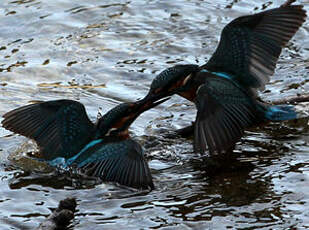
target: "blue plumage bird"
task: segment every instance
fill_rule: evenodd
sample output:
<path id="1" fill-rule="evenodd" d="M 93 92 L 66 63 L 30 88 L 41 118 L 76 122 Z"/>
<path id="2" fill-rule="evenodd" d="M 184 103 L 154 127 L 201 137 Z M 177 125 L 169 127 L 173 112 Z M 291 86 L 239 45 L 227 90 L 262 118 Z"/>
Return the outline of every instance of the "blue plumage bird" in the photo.
<path id="1" fill-rule="evenodd" d="M 11 111 L 3 115 L 4 119 L 2 122 L 3 127 L 13 132 L 23 135 L 36 141 L 40 151 L 41 158 L 48 161 L 51 165 L 57 165 L 62 159 L 65 167 L 76 166 L 87 175 L 92 176 L 99 177 L 104 181 L 118 182 L 120 184 L 136 188 L 154 188 L 151 174 L 147 163 L 144 157 L 142 148 L 137 142 L 130 138 L 128 128 L 137 117 L 143 112 L 165 101 L 166 99 L 160 101 L 154 102 L 143 100 L 132 103 L 123 103 L 117 106 L 108 112 L 103 116 L 94 124 L 90 121 L 86 113 L 85 108 L 81 103 L 71 100 L 59 100 L 43 102 L 24 106 Z"/>
<path id="2" fill-rule="evenodd" d="M 163 97 L 177 94 L 195 103 L 197 108 L 197 114 L 193 129 L 194 129 L 194 151 L 204 153 L 208 149 L 211 154 L 215 153 L 228 152 L 234 149 L 235 143 L 239 141 L 245 129 L 269 121 L 279 121 L 295 119 L 297 115 L 293 108 L 289 105 L 273 106 L 262 102 L 257 99 L 257 89 L 263 89 L 273 72 L 282 49 L 298 30 L 305 20 L 306 12 L 301 5 L 291 5 L 294 1 L 290 0 L 280 7 L 252 15 L 239 17 L 231 22 L 223 29 L 218 47 L 208 62 L 204 65 L 177 65 L 161 72 L 152 82 L 149 92 L 145 98 L 147 100 L 156 100 Z"/>

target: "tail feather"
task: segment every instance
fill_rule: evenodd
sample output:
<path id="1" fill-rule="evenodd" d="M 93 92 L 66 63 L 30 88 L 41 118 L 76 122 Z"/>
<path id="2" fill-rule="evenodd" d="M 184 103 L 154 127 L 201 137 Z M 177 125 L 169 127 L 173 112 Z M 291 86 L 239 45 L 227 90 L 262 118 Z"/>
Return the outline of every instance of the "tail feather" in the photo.
<path id="1" fill-rule="evenodd" d="M 278 105 L 274 106 L 269 106 L 265 112 L 265 118 L 271 121 L 279 121 L 292 120 L 297 118 L 297 114 L 293 106 L 287 105 Z"/>

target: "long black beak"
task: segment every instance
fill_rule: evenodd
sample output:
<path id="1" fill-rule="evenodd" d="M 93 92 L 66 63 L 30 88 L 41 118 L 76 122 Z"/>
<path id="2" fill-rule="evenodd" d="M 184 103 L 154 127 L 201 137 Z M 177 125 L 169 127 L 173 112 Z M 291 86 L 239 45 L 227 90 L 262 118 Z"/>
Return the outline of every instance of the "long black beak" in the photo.
<path id="1" fill-rule="evenodd" d="M 154 107 L 162 103 L 163 103 L 169 99 L 175 93 L 173 92 L 169 92 L 165 91 L 161 92 L 154 92 L 150 91 L 144 98 L 140 100 L 141 104 L 143 102 L 149 106 L 151 107 L 149 109 Z"/>
<path id="2" fill-rule="evenodd" d="M 170 99 L 170 96 L 164 98 L 152 97 L 152 96 L 150 97 L 146 96 L 146 97 L 140 100 L 135 102 L 135 103 L 137 107 L 137 116 L 146 111 L 157 106 L 157 105 L 161 104 Z"/>
<path id="3" fill-rule="evenodd" d="M 171 97 L 167 97 L 156 101 L 150 100 L 147 98 L 142 99 L 135 102 L 131 104 L 133 110 L 132 110 L 129 112 L 128 113 L 125 120 L 126 120 L 121 129 L 124 130 L 128 129 L 130 125 L 134 122 L 139 115 L 148 110 L 155 107 L 156 106 L 166 101 Z"/>

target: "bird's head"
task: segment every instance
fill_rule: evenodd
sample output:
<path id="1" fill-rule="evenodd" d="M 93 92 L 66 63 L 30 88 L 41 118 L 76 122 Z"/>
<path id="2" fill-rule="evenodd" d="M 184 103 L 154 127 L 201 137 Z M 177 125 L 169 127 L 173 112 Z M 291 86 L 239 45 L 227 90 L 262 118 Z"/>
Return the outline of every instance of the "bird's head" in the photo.
<path id="1" fill-rule="evenodd" d="M 156 76 L 152 82 L 148 93 L 145 98 L 146 100 L 155 101 L 174 94 L 181 93 L 187 90 L 192 82 L 193 77 L 199 70 L 199 65 L 194 65 L 189 64 L 185 65 L 176 65 L 172 67 L 166 69 Z"/>
<path id="2" fill-rule="evenodd" d="M 123 103 L 118 105 L 109 111 L 98 120 L 97 126 L 100 133 L 100 137 L 104 137 L 108 136 L 113 137 L 121 137 L 125 139 L 129 137 L 128 130 L 129 126 L 131 125 L 140 114 L 162 103 L 169 99 L 168 97 L 166 98 L 154 101 L 146 99 L 143 99 L 135 102 Z"/>

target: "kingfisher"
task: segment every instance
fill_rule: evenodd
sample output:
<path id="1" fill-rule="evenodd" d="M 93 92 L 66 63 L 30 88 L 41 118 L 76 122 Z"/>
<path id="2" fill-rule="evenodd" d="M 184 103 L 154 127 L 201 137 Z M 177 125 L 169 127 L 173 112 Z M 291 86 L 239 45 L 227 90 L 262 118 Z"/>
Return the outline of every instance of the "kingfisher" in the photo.
<path id="1" fill-rule="evenodd" d="M 2 124 L 4 128 L 32 139 L 36 142 L 39 148 L 39 154 L 42 160 L 46 160 L 50 165 L 70 168 L 74 167 L 87 176 L 97 177 L 106 182 L 116 182 L 122 185 L 139 189 L 154 189 L 154 186 L 150 170 L 144 156 L 143 150 L 139 143 L 132 139 L 129 134 L 128 128 L 139 115 L 145 111 L 152 108 L 168 99 L 168 98 L 156 101 L 140 100 L 135 102 L 123 103 L 118 105 L 109 111 L 99 119 L 96 123 L 92 123 L 87 115 L 84 105 L 77 101 L 64 99 L 42 102 L 21 107 L 4 114 Z"/>
<path id="2" fill-rule="evenodd" d="M 194 135 L 194 150 L 203 154 L 208 150 L 211 155 L 231 152 L 244 133 L 244 129 L 271 121 L 283 121 L 297 118 L 297 113 L 291 105 L 280 105 L 276 106 L 260 101 L 257 96 L 257 91 L 263 89 L 271 76 L 274 72 L 278 58 L 283 48 L 298 30 L 306 19 L 306 12 L 301 5 L 291 5 L 296 0 L 289 0 L 279 7 L 251 15 L 239 17 L 227 24 L 222 31 L 220 41 L 214 53 L 207 63 L 201 66 L 191 64 L 179 65 L 168 68 L 155 77 L 151 84 L 149 91 L 144 100 L 152 100 L 177 94 L 195 103 L 197 110 L 196 120 L 192 125 L 182 130 L 191 131 Z"/>

